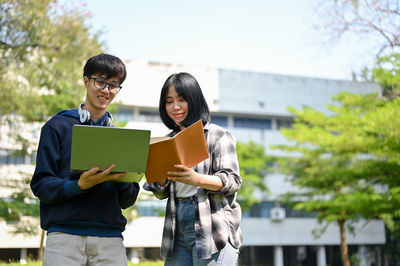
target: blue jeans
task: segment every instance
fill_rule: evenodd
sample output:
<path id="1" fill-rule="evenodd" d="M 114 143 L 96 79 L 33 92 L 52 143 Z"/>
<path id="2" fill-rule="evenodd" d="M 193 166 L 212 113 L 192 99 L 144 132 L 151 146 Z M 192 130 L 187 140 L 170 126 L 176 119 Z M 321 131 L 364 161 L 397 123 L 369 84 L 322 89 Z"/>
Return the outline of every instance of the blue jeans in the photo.
<path id="1" fill-rule="evenodd" d="M 211 258 L 207 259 L 198 259 L 195 246 L 195 228 L 194 230 L 196 211 L 196 202 L 192 199 L 182 200 L 177 202 L 177 225 L 173 252 L 172 256 L 166 259 L 164 263 L 165 266 L 214 266 L 216 265 L 233 266 L 237 265 L 239 254 L 239 250 L 233 247 L 228 241 L 225 247 L 217 253 L 213 254 Z"/>

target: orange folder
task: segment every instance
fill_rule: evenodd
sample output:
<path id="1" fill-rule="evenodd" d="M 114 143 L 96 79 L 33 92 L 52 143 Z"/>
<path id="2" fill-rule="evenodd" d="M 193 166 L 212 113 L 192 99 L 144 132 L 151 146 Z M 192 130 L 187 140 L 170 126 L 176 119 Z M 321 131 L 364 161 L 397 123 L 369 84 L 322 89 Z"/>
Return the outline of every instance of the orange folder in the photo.
<path id="1" fill-rule="evenodd" d="M 178 171 L 173 165 L 178 164 L 184 165 L 191 168 L 209 157 L 202 121 L 200 120 L 181 131 L 173 137 L 161 137 L 151 138 L 145 175 L 148 184 L 165 179 L 168 171 Z"/>

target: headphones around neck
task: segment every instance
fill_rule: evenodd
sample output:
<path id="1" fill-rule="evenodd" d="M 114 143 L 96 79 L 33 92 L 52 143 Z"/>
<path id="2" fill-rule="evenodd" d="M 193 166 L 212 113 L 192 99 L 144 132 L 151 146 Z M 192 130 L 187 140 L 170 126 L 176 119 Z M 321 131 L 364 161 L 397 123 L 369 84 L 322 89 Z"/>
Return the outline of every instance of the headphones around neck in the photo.
<path id="1" fill-rule="evenodd" d="M 91 115 L 90 111 L 86 110 L 83 109 L 84 104 L 83 103 L 79 105 L 78 110 L 79 118 L 81 123 L 84 124 L 90 124 L 91 116 Z M 107 116 L 104 122 L 103 121 L 103 126 L 110 126 L 112 125 L 113 119 L 112 114 L 107 111 L 106 110 Z"/>

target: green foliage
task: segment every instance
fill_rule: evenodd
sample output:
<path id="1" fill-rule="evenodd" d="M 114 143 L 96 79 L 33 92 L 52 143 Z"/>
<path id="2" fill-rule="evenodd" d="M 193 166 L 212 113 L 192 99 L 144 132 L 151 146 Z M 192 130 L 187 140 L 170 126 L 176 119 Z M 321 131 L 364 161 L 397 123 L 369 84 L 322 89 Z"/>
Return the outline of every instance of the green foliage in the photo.
<path id="1" fill-rule="evenodd" d="M 15 112 L 23 116 L 26 121 L 41 121 L 61 109 L 74 108 L 82 101 L 84 94 L 82 78 L 82 69 L 84 62 L 90 57 L 103 51 L 98 40 L 98 34 L 91 34 L 90 29 L 85 23 L 88 17 L 83 8 L 77 7 L 68 9 L 59 5 L 53 0 L 40 0 L 36 1 L 20 0 L 5 0 L 0 5 L 0 72 L 2 79 L 0 86 L 0 110 L 2 115 L 6 115 L 11 112 Z"/>
<path id="2" fill-rule="evenodd" d="M 269 192 L 263 181 L 266 174 L 269 169 L 268 164 L 273 162 L 273 158 L 266 155 L 264 148 L 262 145 L 254 143 L 255 142 L 243 143 L 237 142 L 237 152 L 240 168 L 240 172 L 242 179 L 242 185 L 238 193 L 238 201 L 240 204 L 243 211 L 247 211 L 253 204 L 260 202 L 258 198 L 254 196 L 254 192 L 258 190 L 262 192 Z"/>
<path id="3" fill-rule="evenodd" d="M 17 114 L 21 116 L 24 122 L 43 121 L 60 110 L 75 108 L 83 101 L 85 90 L 82 79 L 83 66 L 88 58 L 102 52 L 102 45 L 99 41 L 99 33 L 91 33 L 90 27 L 86 23 L 89 16 L 83 6 L 73 6 L 69 8 L 58 4 L 56 0 L 2 0 L 0 4 L 0 74 L 1 78 L 0 87 L 0 127 L 5 123 L 11 128 L 18 129 L 18 122 L 12 114 Z M 10 198 L 0 200 L 0 217 L 10 221 L 19 220 L 25 216 L 37 217 L 39 210 L 37 199 L 32 198 L 28 184 L 21 185 L 16 180 L 15 184 L 10 183 L 14 192 Z M 18 222 L 16 228 L 16 232 L 34 233 L 37 228 L 33 228 L 31 224 Z M 16 132 L 14 140 L 22 146 L 23 153 L 28 151 L 29 142 Z"/>
<path id="4" fill-rule="evenodd" d="M 27 177 L 22 180 L 10 180 L 6 183 L 3 179 L 2 187 L 14 191 L 10 197 L 6 198 L 0 199 L 0 217 L 4 219 L 15 223 L 15 228 L 14 233 L 21 233 L 26 234 L 33 235 L 38 233 L 38 225 L 25 220 L 24 217 L 39 217 L 39 202 L 37 198 L 33 196 L 29 189 L 29 185 L 30 177 L 29 178 L 25 172 L 20 174 Z"/>
<path id="5" fill-rule="evenodd" d="M 381 57 L 377 60 L 377 65 L 372 71 L 373 76 L 378 83 L 382 86 L 383 94 L 386 97 L 394 99 L 400 95 L 400 54 L 395 53 L 390 55 Z"/>
<path id="6" fill-rule="evenodd" d="M 351 257 L 351 265 L 356 266 L 360 266 L 361 262 L 361 260 L 358 255 L 359 254 L 353 254 Z"/>
<path id="7" fill-rule="evenodd" d="M 282 129 L 282 134 L 290 140 L 295 141 L 296 145 L 282 145 L 274 147 L 289 152 L 299 152 L 301 156 L 280 158 L 279 163 L 281 171 L 291 176 L 292 182 L 299 187 L 300 193 L 286 194 L 286 200 L 290 201 L 296 209 L 318 212 L 318 218 L 328 221 L 355 219 L 361 216 L 365 218 L 381 218 L 388 221 L 394 217 L 399 216 L 400 203 L 398 194 L 400 187 L 400 171 L 398 164 L 400 153 L 400 100 L 384 101 L 374 94 L 364 96 L 347 93 L 342 93 L 333 98 L 339 102 L 341 106 L 327 106 L 333 115 L 329 116 L 306 107 L 301 111 L 290 109 L 296 116 L 295 123 L 292 129 Z"/>
<path id="8" fill-rule="evenodd" d="M 351 226 L 351 221 L 355 221 L 361 218 L 368 219 L 378 218 L 383 219 L 388 227 L 394 229 L 398 223 L 394 222 L 400 217 L 400 170 L 399 166 L 400 156 L 400 97 L 389 102 L 379 98 L 377 94 L 359 95 L 342 92 L 333 99 L 339 102 L 339 106 L 328 106 L 330 116 L 307 107 L 300 111 L 293 108 L 289 109 L 295 116 L 295 123 L 291 129 L 281 129 L 282 134 L 295 145 L 281 145 L 273 147 L 290 153 L 295 152 L 294 156 L 279 158 L 278 163 L 282 172 L 288 175 L 294 185 L 298 186 L 298 192 L 287 193 L 283 199 L 296 209 L 316 213 L 319 220 L 329 223 L 334 221 L 339 224 L 341 237 L 345 235 L 344 225 Z M 342 240 L 341 244 L 343 265 L 349 265 L 346 241 Z"/>
<path id="9" fill-rule="evenodd" d="M 400 53 L 394 53 L 385 56 L 379 57 L 376 62 L 376 64 L 373 68 L 369 68 L 365 67 L 362 71 L 360 76 L 362 80 L 379 83 L 382 89 L 382 95 L 387 99 L 393 99 L 397 98 L 400 94 Z"/>
<path id="10" fill-rule="evenodd" d="M 384 246 L 384 249 L 385 253 L 388 257 L 389 261 L 398 262 L 400 261 L 400 252 L 399 248 L 400 242 L 400 219 L 398 219 L 393 223 L 392 228 L 393 226 L 392 230 L 386 230 L 386 242 Z"/>

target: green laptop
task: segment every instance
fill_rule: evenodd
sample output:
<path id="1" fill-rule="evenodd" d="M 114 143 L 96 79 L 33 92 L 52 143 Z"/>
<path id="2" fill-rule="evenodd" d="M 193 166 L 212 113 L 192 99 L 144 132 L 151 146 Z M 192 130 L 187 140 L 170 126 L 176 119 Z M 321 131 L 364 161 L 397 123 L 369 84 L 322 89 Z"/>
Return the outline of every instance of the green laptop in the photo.
<path id="1" fill-rule="evenodd" d="M 108 127 L 80 125 L 73 125 L 71 156 L 71 176 L 79 176 L 81 172 L 85 171 L 93 167 L 98 166 L 101 172 L 113 163 L 117 164 L 112 172 L 126 172 L 125 176 L 114 181 L 127 182 L 139 182 L 144 175 L 146 168 L 150 138 L 150 130 L 144 130 Z"/>

